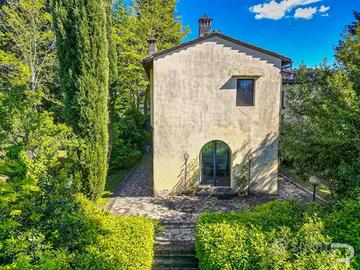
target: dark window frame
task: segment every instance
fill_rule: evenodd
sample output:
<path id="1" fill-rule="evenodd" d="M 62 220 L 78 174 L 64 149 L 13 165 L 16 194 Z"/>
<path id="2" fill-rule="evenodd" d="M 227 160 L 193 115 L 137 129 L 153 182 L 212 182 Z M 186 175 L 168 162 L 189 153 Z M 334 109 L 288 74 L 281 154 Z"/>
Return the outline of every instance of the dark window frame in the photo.
<path id="1" fill-rule="evenodd" d="M 238 77 L 236 83 L 237 81 L 236 88 L 236 106 L 241 107 L 254 107 L 255 105 L 255 100 L 256 82 L 257 78 L 251 77 Z M 239 81 L 243 81 L 241 80 L 250 80 L 253 82 L 252 85 L 252 103 L 246 104 L 240 104 L 238 97 L 239 89 Z"/>

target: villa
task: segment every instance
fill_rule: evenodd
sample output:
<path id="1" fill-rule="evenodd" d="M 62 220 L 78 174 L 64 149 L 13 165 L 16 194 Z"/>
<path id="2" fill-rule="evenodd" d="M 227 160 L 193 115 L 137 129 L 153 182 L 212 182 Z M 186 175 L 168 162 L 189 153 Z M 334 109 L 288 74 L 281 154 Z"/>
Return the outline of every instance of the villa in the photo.
<path id="1" fill-rule="evenodd" d="M 242 192 L 273 194 L 277 194 L 278 156 L 278 142 L 280 119 L 282 104 L 282 70 L 290 67 L 292 62 L 288 57 L 236 40 L 217 31 L 211 31 L 212 19 L 205 16 L 199 19 L 199 38 L 160 52 L 156 52 L 156 42 L 154 38 L 149 39 L 149 56 L 143 60 L 144 67 L 150 79 L 151 85 L 151 122 L 153 129 L 153 172 L 154 190 L 158 193 L 173 194 L 208 188 Z"/>

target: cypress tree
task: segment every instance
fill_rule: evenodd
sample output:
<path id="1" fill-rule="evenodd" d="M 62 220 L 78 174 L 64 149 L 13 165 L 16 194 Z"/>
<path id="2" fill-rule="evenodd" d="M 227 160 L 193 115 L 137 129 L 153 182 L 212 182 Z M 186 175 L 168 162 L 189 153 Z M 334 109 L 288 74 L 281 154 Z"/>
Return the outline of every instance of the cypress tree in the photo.
<path id="1" fill-rule="evenodd" d="M 59 62 L 59 73 L 61 85 L 64 96 L 64 111 L 66 122 L 72 127 L 74 131 L 84 142 L 79 154 L 84 181 L 83 185 L 85 193 L 93 199 L 99 198 L 103 192 L 107 173 L 108 136 L 108 100 L 109 66 L 106 12 L 106 0 L 54 0 L 54 25 L 57 39 L 56 43 Z"/>
<path id="2" fill-rule="evenodd" d="M 117 85 L 119 84 L 118 80 L 119 80 L 118 76 L 117 67 L 117 56 L 115 43 L 113 41 L 113 29 L 112 20 L 113 8 L 112 10 L 113 4 L 113 0 L 105 0 L 106 2 L 107 32 L 108 47 L 109 61 L 109 142 L 108 161 L 107 165 L 109 165 L 113 144 L 114 138 L 113 123 L 116 116 L 115 109 L 115 104 L 116 96 L 118 93 Z"/>

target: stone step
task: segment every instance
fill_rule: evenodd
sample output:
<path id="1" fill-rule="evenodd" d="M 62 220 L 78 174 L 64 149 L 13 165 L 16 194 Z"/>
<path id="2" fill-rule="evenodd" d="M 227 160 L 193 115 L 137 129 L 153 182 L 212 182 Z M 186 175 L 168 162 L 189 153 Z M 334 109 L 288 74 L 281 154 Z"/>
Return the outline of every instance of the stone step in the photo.
<path id="1" fill-rule="evenodd" d="M 187 223 L 178 223 L 174 222 L 176 223 L 169 223 L 163 224 L 163 230 L 159 233 L 156 235 L 155 240 L 164 242 L 165 241 L 194 241 L 195 224 L 189 222 Z"/>
<path id="2" fill-rule="evenodd" d="M 161 225 L 167 228 L 176 227 L 183 227 L 187 228 L 185 227 L 193 228 L 197 225 L 196 224 L 195 222 L 170 222 L 166 221 L 168 222 L 161 222 Z"/>
<path id="3" fill-rule="evenodd" d="M 197 270 L 200 268 L 196 267 L 174 267 L 158 266 L 153 266 L 152 270 Z"/>
<path id="4" fill-rule="evenodd" d="M 190 232 L 185 234 L 183 233 L 180 235 L 175 235 L 171 233 L 164 233 L 158 236 L 156 236 L 155 241 L 180 241 L 184 239 L 186 240 L 193 241 L 195 240 L 193 233 L 194 232 Z"/>
<path id="5" fill-rule="evenodd" d="M 156 268 L 163 267 L 161 268 L 168 267 L 172 268 L 177 267 L 183 267 L 181 268 L 188 267 L 198 267 L 198 262 L 195 256 L 189 256 L 175 255 L 173 256 L 163 256 L 155 257 L 154 260 L 153 267 L 158 267 Z"/>
<path id="6" fill-rule="evenodd" d="M 193 245 L 173 245 L 169 246 L 155 246 L 154 249 L 155 255 L 163 255 L 163 254 L 167 255 L 178 254 L 189 255 L 189 254 L 193 256 L 195 253 L 195 246 Z"/>
<path id="7" fill-rule="evenodd" d="M 191 269 L 198 269 L 198 261 L 195 255 L 195 245 L 193 241 L 156 241 L 154 246 L 155 256 L 153 265 L 153 269 L 163 270 L 170 269 L 176 270 L 177 269 L 184 269 L 182 270 Z"/>
<path id="8" fill-rule="evenodd" d="M 195 245 L 194 241 L 155 241 L 155 245 L 154 246 L 155 250 L 162 249 L 172 249 L 179 250 L 177 249 L 188 250 L 194 250 L 195 246 Z"/>
<path id="9" fill-rule="evenodd" d="M 219 198 L 217 199 L 230 199 L 236 196 L 237 196 L 237 194 L 235 190 L 233 188 L 229 187 L 224 187 L 204 186 L 200 186 L 196 189 L 195 194 L 197 196 L 214 196 Z"/>
<path id="10" fill-rule="evenodd" d="M 185 249 L 177 248 L 179 249 L 173 248 L 175 249 L 159 249 L 154 251 L 154 253 L 156 257 L 159 256 L 159 257 L 164 256 L 174 257 L 174 256 L 193 257 L 195 256 L 195 250 L 193 249 Z"/>

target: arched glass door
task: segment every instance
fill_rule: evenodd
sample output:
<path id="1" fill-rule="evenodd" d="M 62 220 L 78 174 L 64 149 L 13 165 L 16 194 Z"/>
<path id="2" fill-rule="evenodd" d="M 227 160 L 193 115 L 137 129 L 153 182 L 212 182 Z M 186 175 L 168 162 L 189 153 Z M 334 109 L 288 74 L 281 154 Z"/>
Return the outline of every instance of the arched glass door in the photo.
<path id="1" fill-rule="evenodd" d="M 230 186 L 230 149 L 227 144 L 219 140 L 215 140 L 208 143 L 202 148 L 201 153 L 201 184 L 205 185 L 224 186 Z"/>

